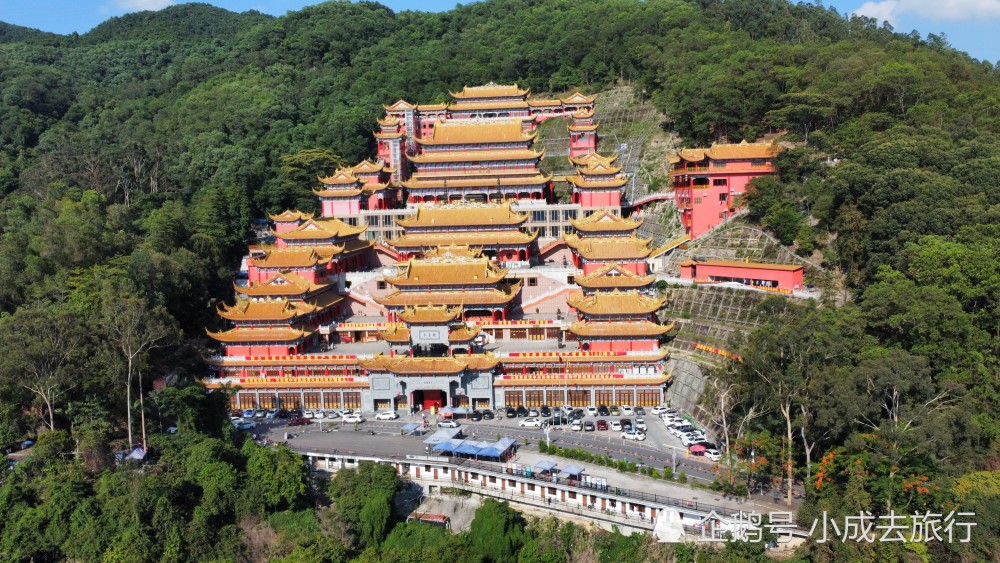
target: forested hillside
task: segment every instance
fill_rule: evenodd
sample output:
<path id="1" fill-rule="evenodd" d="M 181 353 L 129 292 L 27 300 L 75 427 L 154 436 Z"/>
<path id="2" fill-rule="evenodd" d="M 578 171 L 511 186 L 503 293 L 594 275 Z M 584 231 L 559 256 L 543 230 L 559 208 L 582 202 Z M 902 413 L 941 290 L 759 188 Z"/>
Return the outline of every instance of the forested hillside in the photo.
<path id="1" fill-rule="evenodd" d="M 231 277 L 257 218 L 290 206 L 310 211 L 313 175 L 373 154 L 371 132 L 385 102 L 442 102 L 446 92 L 469 84 L 516 82 L 537 92 L 598 91 L 610 85 L 630 83 L 655 101 L 687 145 L 779 133 L 796 147 L 782 155 L 779 180 L 760 182 L 750 197 L 750 215 L 802 255 L 815 255 L 845 275 L 850 302 L 842 307 L 772 304 L 774 321 L 738 344 L 745 361 L 717 375 L 717 388 L 726 390 L 727 421 L 747 421 L 730 439 L 735 450 L 758 444 L 773 453 L 759 475 L 804 480 L 809 497 L 802 514 L 968 509 L 980 514 L 973 544 L 930 545 L 934 558 L 988 558 L 1000 552 L 1000 395 L 997 388 L 1000 342 L 1000 70 L 952 50 L 941 37 L 899 34 L 866 18 L 782 0 L 489 0 L 437 14 L 392 11 L 376 3 L 324 3 L 280 18 L 189 4 L 116 18 L 81 36 L 58 36 L 0 23 L 0 356 L 0 446 L 50 431 L 38 459 L 0 477 L 0 553 L 3 559 L 200 559 L 248 557 L 251 532 L 285 530 L 276 512 L 305 509 L 313 530 L 337 529 L 308 508 L 330 499 L 297 480 L 261 507 L 236 491 L 275 460 L 252 462 L 259 453 L 236 448 L 220 407 L 203 401 L 192 381 L 202 374 L 203 331 L 219 301 L 231 299 Z M 108 453 L 129 443 L 128 409 L 142 389 L 150 418 L 161 413 L 186 421 L 190 443 L 162 441 L 165 481 L 125 479 L 106 462 Z M 297 553 L 300 560 L 378 559 L 384 534 L 331 542 L 318 533 L 291 535 L 268 558 Z M 922 554 L 922 545 L 823 544 L 801 551 L 820 558 L 895 559 Z M 149 381 L 165 374 L 177 375 L 182 387 L 149 397 Z M 569 543 L 540 533 L 520 539 L 539 550 Z M 615 560 L 641 559 L 644 551 L 617 546 Z M 57 534 L 44 524 L 71 520 L 78 527 Z M 735 561 L 761 554 L 725 551 L 713 555 Z M 571 559 L 577 551 L 549 549 L 553 561 Z M 78 449 L 81 466 L 59 454 Z"/>

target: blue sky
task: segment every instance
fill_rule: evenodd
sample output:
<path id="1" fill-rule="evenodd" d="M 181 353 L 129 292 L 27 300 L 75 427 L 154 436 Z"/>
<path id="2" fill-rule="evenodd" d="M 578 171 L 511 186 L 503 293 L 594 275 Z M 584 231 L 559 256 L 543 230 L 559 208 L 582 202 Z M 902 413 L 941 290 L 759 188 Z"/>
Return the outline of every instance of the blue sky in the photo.
<path id="1" fill-rule="evenodd" d="M 928 33 L 944 33 L 953 46 L 969 53 L 974 57 L 997 62 L 1000 55 L 1000 0 L 829 0 L 825 3 L 836 8 L 842 13 L 855 12 L 890 21 L 897 31 L 908 32 L 915 29 L 924 37 Z M 145 9 L 159 9 L 184 0 L 0 0 L 0 21 L 11 23 L 58 33 L 85 32 L 110 17 Z M 274 15 L 281 15 L 318 2 L 305 0 L 205 0 L 212 4 L 234 11 L 257 10 Z M 456 4 L 455 0 L 382 0 L 384 4 L 395 10 L 417 9 L 432 11 L 448 10 Z"/>

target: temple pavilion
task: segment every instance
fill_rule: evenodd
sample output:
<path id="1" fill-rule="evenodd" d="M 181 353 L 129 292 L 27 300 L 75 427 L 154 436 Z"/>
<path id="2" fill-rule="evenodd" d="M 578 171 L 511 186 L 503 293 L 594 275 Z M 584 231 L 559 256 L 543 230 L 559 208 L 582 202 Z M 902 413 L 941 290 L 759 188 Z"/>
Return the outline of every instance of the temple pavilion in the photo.
<path id="1" fill-rule="evenodd" d="M 629 181 L 628 177 L 622 173 L 622 168 L 617 162 L 617 155 L 606 157 L 599 155 L 595 152 L 589 152 L 579 156 L 571 156 L 570 161 L 575 165 L 577 174 L 565 179 L 572 185 L 571 196 L 573 203 L 578 203 L 584 208 L 597 208 L 620 209 L 622 201 L 621 195 L 623 188 Z"/>
<path id="2" fill-rule="evenodd" d="M 394 320 L 408 308 L 429 305 L 461 306 L 463 318 L 485 318 L 495 320 L 505 320 L 512 309 L 521 286 L 520 280 L 507 280 L 508 269 L 499 267 L 477 249 L 466 247 L 440 247 L 436 251 L 426 252 L 422 258 L 411 258 L 396 265 L 397 274 L 384 276 L 384 281 L 393 286 L 394 291 L 375 300 L 387 309 L 390 320 Z"/>
<path id="3" fill-rule="evenodd" d="M 580 220 L 572 221 L 574 233 L 564 235 L 563 239 L 572 250 L 574 265 L 583 271 L 583 276 L 589 280 L 599 271 L 603 270 L 605 275 L 614 271 L 627 270 L 639 277 L 647 276 L 649 272 L 647 258 L 654 250 L 649 245 L 651 239 L 638 238 L 637 230 L 643 221 L 624 219 L 605 210 L 598 210 Z"/>
<path id="4" fill-rule="evenodd" d="M 406 156 L 413 168 L 410 178 L 402 182 L 407 191 L 410 203 L 448 203 L 455 200 L 474 199 L 496 202 L 511 199 L 543 200 L 550 197 L 550 177 L 539 173 L 539 164 L 545 152 L 531 149 L 536 133 L 524 131 L 523 119 L 486 120 L 441 120 L 436 123 L 431 137 L 415 139 L 419 150 Z"/>
<path id="5" fill-rule="evenodd" d="M 318 341 L 316 331 L 319 324 L 329 322 L 339 316 L 343 297 L 338 294 L 334 285 L 324 281 L 318 283 L 304 278 L 293 272 L 281 272 L 260 283 L 252 283 L 246 286 L 233 285 L 237 295 L 236 303 L 232 306 L 224 305 L 219 309 L 219 316 L 232 324 L 233 328 L 218 332 L 208 331 L 208 335 L 225 346 L 225 356 L 284 356 L 302 353 Z"/>
<path id="6" fill-rule="evenodd" d="M 537 245 L 538 231 L 526 231 L 523 227 L 528 218 L 528 214 L 513 211 L 510 203 L 490 204 L 461 202 L 434 206 L 420 205 L 415 215 L 395 221 L 404 229 L 404 234 L 396 239 L 391 239 L 386 242 L 398 251 L 401 259 L 422 255 L 424 250 L 455 244 L 459 244 L 480 249 L 484 255 L 494 258 L 499 262 L 527 262 L 538 250 Z"/>
<path id="7" fill-rule="evenodd" d="M 462 320 L 464 309 L 460 306 L 434 305 L 422 305 L 404 308 L 396 315 L 400 322 L 390 324 L 379 333 L 382 339 L 390 343 L 394 352 L 413 354 L 413 350 L 419 350 L 425 355 L 446 352 L 450 356 L 457 350 L 463 350 L 467 353 L 481 348 L 481 327 L 477 325 L 469 325 Z"/>

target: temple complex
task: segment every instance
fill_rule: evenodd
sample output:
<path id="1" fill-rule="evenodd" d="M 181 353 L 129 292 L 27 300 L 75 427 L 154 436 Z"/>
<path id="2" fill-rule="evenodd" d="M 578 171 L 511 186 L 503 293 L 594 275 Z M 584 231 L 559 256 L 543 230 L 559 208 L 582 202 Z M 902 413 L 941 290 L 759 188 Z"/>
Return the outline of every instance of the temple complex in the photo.
<path id="1" fill-rule="evenodd" d="M 449 93 L 451 101 L 433 104 L 393 103 L 378 122 L 376 159 L 332 171 L 312 188 L 318 202 L 316 215 L 291 210 L 269 216 L 275 227 L 246 257 L 247 281 L 235 284 L 236 302 L 220 307 L 218 327 L 207 332 L 219 345 L 208 386 L 238 385 L 233 406 L 378 409 L 465 406 L 483 409 L 510 406 L 627 404 L 649 406 L 661 404 L 668 379 L 664 344 L 674 326 L 662 320 L 664 298 L 656 294 L 650 267 L 651 241 L 637 234 L 643 220 L 623 216 L 623 194 L 629 179 L 615 157 L 598 155 L 594 99 L 578 93 L 556 99 L 537 99 L 518 86 L 489 84 Z M 534 148 L 538 124 L 549 119 L 564 119 L 569 136 L 571 204 L 555 204 L 551 178 L 539 170 L 545 152 Z M 545 232 L 531 224 L 558 219 L 563 226 L 547 226 Z"/>
<path id="2" fill-rule="evenodd" d="M 673 182 L 674 197 L 684 229 L 692 238 L 697 238 L 726 220 L 729 216 L 743 205 L 748 184 L 751 180 L 775 173 L 775 159 L 783 150 L 781 146 L 769 142 L 759 143 L 748 143 L 744 141 L 738 144 L 714 144 L 709 148 L 682 149 L 668 161 L 674 166 L 671 175 Z"/>

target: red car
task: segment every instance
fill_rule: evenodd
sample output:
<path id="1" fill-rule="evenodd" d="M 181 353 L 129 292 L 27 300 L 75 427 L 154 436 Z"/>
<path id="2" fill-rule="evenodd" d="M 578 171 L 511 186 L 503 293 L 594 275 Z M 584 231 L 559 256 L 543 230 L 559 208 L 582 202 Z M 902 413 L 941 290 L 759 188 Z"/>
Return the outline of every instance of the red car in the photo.
<path id="1" fill-rule="evenodd" d="M 287 424 L 290 426 L 302 426 L 311 424 L 312 422 L 310 419 L 302 417 L 297 417 L 289 420 Z"/>
<path id="2" fill-rule="evenodd" d="M 600 431 L 607 430 L 609 428 L 608 424 L 606 420 L 601 419 L 596 421 L 596 429 Z"/>

